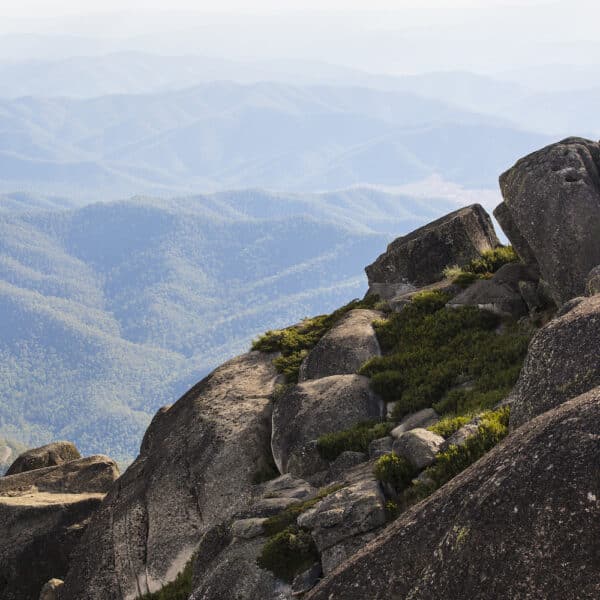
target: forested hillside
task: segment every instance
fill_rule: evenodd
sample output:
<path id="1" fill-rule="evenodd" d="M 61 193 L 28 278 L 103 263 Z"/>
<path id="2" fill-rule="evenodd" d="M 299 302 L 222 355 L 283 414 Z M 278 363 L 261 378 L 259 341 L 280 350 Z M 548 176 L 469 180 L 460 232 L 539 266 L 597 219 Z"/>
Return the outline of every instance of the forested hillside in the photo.
<path id="1" fill-rule="evenodd" d="M 266 329 L 294 322 L 306 315 L 324 312 L 363 294 L 367 285 L 362 271 L 365 261 L 376 256 L 392 236 L 413 228 L 452 207 L 446 200 L 423 200 L 360 189 L 328 194 L 289 195 L 250 191 L 163 201 L 142 198 L 75 209 L 55 208 L 68 201 L 12 196 L 0 201 L 0 434 L 31 445 L 62 438 L 74 440 L 84 452 L 106 452 L 125 462 L 135 455 L 144 430 L 157 407 L 171 402 L 217 364 L 248 347 L 251 339 Z"/>

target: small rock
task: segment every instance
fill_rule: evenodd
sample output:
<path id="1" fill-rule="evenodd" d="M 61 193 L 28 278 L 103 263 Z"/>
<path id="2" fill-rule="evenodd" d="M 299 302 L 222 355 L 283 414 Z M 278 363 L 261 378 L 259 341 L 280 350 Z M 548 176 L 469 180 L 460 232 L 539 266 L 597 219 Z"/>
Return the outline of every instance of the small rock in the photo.
<path id="1" fill-rule="evenodd" d="M 65 584 L 61 579 L 53 578 L 48 581 L 43 587 L 39 596 L 39 600 L 58 600 L 59 598 L 60 588 Z"/>
<path id="2" fill-rule="evenodd" d="M 311 351 L 302 363 L 299 374 L 299 382 L 321 378 L 333 375 L 348 374 L 355 374 L 366 361 L 381 354 L 379 344 L 372 326 L 373 321 L 383 318 L 381 313 L 376 311 L 363 309 L 350 310 L 329 332 L 328 331 Z"/>
<path id="3" fill-rule="evenodd" d="M 433 408 L 427 408 L 411 414 L 403 418 L 399 425 L 392 430 L 391 433 L 392 437 L 396 439 L 406 432 L 416 428 L 426 428 L 434 424 L 439 421 L 439 417 Z"/>
<path id="4" fill-rule="evenodd" d="M 273 516 L 281 512 L 291 505 L 296 503 L 299 501 L 294 498 L 261 498 L 242 513 L 243 519 L 254 517 L 260 518 Z"/>
<path id="5" fill-rule="evenodd" d="M 421 428 L 417 428 L 402 434 L 394 443 L 393 450 L 397 455 L 406 458 L 416 469 L 422 469 L 430 465 L 435 461 L 435 457 L 444 443 L 444 438 L 430 431 Z"/>
<path id="6" fill-rule="evenodd" d="M 294 596 L 303 594 L 314 587 L 322 575 L 323 571 L 320 563 L 316 563 L 305 571 L 297 575 L 294 579 L 292 585 L 292 595 Z"/>
<path id="7" fill-rule="evenodd" d="M 28 450 L 20 455 L 16 459 L 6 472 L 6 475 L 12 475 L 46 467 L 55 466 L 74 460 L 80 459 L 81 455 L 73 443 L 66 441 L 59 441 L 40 447 Z"/>
<path id="8" fill-rule="evenodd" d="M 453 445 L 456 446 L 462 446 L 469 438 L 478 433 L 479 426 L 481 421 L 480 417 L 477 417 L 461 427 L 449 437 L 445 441 L 440 448 L 440 452 L 443 452 Z"/>
<path id="9" fill-rule="evenodd" d="M 234 521 L 232 524 L 232 533 L 235 538 L 252 539 L 259 536 L 264 535 L 263 525 L 267 518 L 248 518 Z"/>
<path id="10" fill-rule="evenodd" d="M 390 436 L 385 436 L 387 437 L 377 439 L 372 441 L 369 445 L 368 449 L 370 458 L 377 458 L 392 451 L 393 442 L 393 438 Z"/>
<path id="11" fill-rule="evenodd" d="M 598 294 L 600 294 L 600 264 L 591 270 L 588 275 L 586 281 L 586 295 L 591 296 Z"/>
<path id="12" fill-rule="evenodd" d="M 326 478 L 331 481 L 335 480 L 341 477 L 343 473 L 353 467 L 366 461 L 368 456 L 362 452 L 346 451 L 340 454 L 331 465 Z"/>
<path id="13" fill-rule="evenodd" d="M 492 278 L 477 281 L 455 297 L 447 305 L 451 307 L 473 306 L 504 316 L 519 318 L 526 315 L 529 309 L 528 304 L 523 296 L 522 289 L 524 289 L 530 302 L 537 307 L 540 303 L 538 298 L 534 297 L 538 279 L 535 269 L 519 263 L 511 263 L 502 266 Z M 533 286 L 533 295 L 530 286 Z"/>
<path id="14" fill-rule="evenodd" d="M 298 520 L 298 525 L 310 529 L 313 538 L 320 552 L 345 540 L 378 528 L 386 523 L 385 499 L 378 483 L 370 473 L 367 477 L 337 491 L 327 496 L 312 509 L 301 515 Z"/>

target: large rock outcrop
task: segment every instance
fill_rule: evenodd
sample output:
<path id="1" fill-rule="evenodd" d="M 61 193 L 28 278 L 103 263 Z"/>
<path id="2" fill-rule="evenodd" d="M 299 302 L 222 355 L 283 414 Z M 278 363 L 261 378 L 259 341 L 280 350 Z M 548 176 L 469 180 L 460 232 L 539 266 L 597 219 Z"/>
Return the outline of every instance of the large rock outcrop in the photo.
<path id="1" fill-rule="evenodd" d="M 273 355 L 252 352 L 227 362 L 194 387 L 172 406 L 160 410 L 154 418 L 143 440 L 139 456 L 117 482 L 92 520 L 83 538 L 75 561 L 68 573 L 61 596 L 63 600 L 130 600 L 159 589 L 181 571 L 207 530 L 229 518 L 250 502 L 253 479 L 270 459 L 271 396 L 277 381 L 277 374 L 272 364 Z"/>
<path id="2" fill-rule="evenodd" d="M 377 294 L 384 299 L 390 299 L 397 295 L 442 279 L 445 267 L 454 265 L 463 266 L 481 255 L 483 251 L 492 249 L 499 245 L 490 217 L 478 203 L 451 213 L 408 234 L 390 243 L 386 251 L 372 264 L 366 267 L 369 284 L 369 293 Z"/>
<path id="3" fill-rule="evenodd" d="M 600 473 L 598 463 L 600 420 L 600 387 L 530 421 L 489 453 L 426 500 L 411 508 L 307 595 L 304 600 L 365 600 L 428 600 L 433 598 L 495 600 L 499 598 L 589 600 L 600 597 L 600 572 L 598 568 L 600 553 Z"/>
<path id="4" fill-rule="evenodd" d="M 92 514 L 98 509 L 103 498 L 119 475 L 115 462 L 103 456 L 93 456 L 58 465 L 24 472 L 0 478 L 0 599 L 5 600 L 38 600 L 42 587 L 49 579 L 66 575 L 73 553 Z"/>
<path id="5" fill-rule="evenodd" d="M 382 318 L 383 314 L 377 311 L 362 309 L 357 309 L 348 312 L 317 344 L 302 363 L 299 374 L 299 382 L 340 374 L 355 374 L 366 361 L 375 356 L 379 356 L 381 352 L 378 341 L 372 326 L 373 321 Z"/>
<path id="6" fill-rule="evenodd" d="M 59 465 L 63 463 L 81 458 L 80 453 L 72 442 L 64 441 L 58 441 L 41 447 L 32 449 L 20 454 L 7 471 L 5 475 L 11 475 L 23 472 L 46 467 Z"/>
<path id="7" fill-rule="evenodd" d="M 518 427 L 530 419 L 582 393 L 600 385 L 600 294 L 587 298 L 576 299 L 565 305 L 557 317 L 536 333 L 530 344 L 527 356 L 518 381 L 508 399 L 511 404 L 511 412 L 510 423 L 512 428 Z"/>
<path id="8" fill-rule="evenodd" d="M 499 178 L 504 201 L 493 213 L 523 260 L 538 268 L 556 303 L 561 304 L 584 293 L 586 278 L 590 270 L 600 263 L 600 144 L 580 138 L 569 138 L 524 157 Z"/>
<path id="9" fill-rule="evenodd" d="M 312 460 L 316 450 L 313 443 L 308 449 L 307 445 L 326 433 L 344 430 L 362 421 L 380 418 L 383 414 L 384 408 L 383 401 L 372 392 L 368 378 L 357 375 L 336 375 L 298 384 L 289 389 L 276 403 L 273 413 L 272 440 L 272 449 L 275 462 L 282 473 L 289 472 L 298 476 L 314 475 L 316 457 Z"/>

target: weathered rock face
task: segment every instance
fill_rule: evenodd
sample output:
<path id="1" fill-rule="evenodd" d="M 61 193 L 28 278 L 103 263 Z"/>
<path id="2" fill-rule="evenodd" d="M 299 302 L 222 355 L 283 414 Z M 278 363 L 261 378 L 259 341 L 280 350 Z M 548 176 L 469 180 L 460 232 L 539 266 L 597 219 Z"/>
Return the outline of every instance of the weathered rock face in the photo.
<path id="1" fill-rule="evenodd" d="M 559 143 L 548 146 L 520 160 L 499 178 L 504 201 L 494 212 L 497 219 L 519 254 L 525 261 L 539 267 L 543 279 L 547 282 L 554 300 L 558 305 L 584 293 L 586 277 L 590 270 L 600 263 L 600 144 L 579 138 L 569 138 Z"/>
<path id="2" fill-rule="evenodd" d="M 445 266 L 454 265 L 462 266 L 479 256 L 483 251 L 491 249 L 499 245 L 490 217 L 478 203 L 449 214 L 392 242 L 384 253 L 372 264 L 365 269 L 368 277 L 370 293 L 377 294 L 384 299 L 390 299 L 400 293 L 441 280 Z"/>
<path id="3" fill-rule="evenodd" d="M 600 385 L 600 294 L 589 298 L 582 298 L 565 305 L 562 312 L 535 335 L 530 344 L 528 353 L 518 381 L 508 399 L 511 404 L 510 424 L 512 428 L 518 427 L 533 417 L 550 409 L 573 397 Z"/>
<path id="4" fill-rule="evenodd" d="M 119 475 L 117 464 L 106 456 L 96 455 L 65 463 L 61 465 L 28 471 L 0 478 L 0 494 L 8 494 L 12 492 L 41 492 L 71 494 L 90 493 L 107 493 Z"/>
<path id="5" fill-rule="evenodd" d="M 600 294 L 600 264 L 591 270 L 588 274 L 586 281 L 585 292 L 589 296 Z"/>
<path id="6" fill-rule="evenodd" d="M 61 465 L 23 472 L 0 478 L 0 599 L 5 600 L 38 600 L 42 587 L 51 578 L 65 576 L 74 550 L 92 514 L 98 509 L 105 494 L 118 476 L 118 470 L 114 462 L 101 455 L 65 463 Z"/>
<path id="7" fill-rule="evenodd" d="M 300 476 L 307 475 L 307 471 L 314 471 L 314 467 L 310 464 L 304 448 L 308 443 L 315 440 L 322 434 L 343 430 L 359 422 L 381 417 L 384 409 L 383 402 L 371 391 L 369 381 L 366 377 L 355 375 L 338 375 L 305 382 L 292 387 L 277 401 L 273 412 L 272 445 L 273 457 L 280 471 Z"/>
<path id="8" fill-rule="evenodd" d="M 346 600 L 396 600 L 400 598 L 423 600 L 434 598 L 495 600 L 501 598 L 591 600 L 599 597 L 600 589 L 598 524 L 600 520 L 600 475 L 598 463 L 600 420 L 600 387 L 538 417 L 513 433 L 487 455 L 424 501 L 410 509 L 388 527 L 374 540 L 306 595 L 305 600 L 330 600 L 337 597 Z"/>
<path id="9" fill-rule="evenodd" d="M 92 520 L 83 538 L 76 558 L 66 578 L 61 600 L 133 599 L 149 591 L 156 591 L 181 571 L 206 530 L 232 516 L 249 503 L 253 477 L 269 459 L 271 397 L 278 377 L 272 364 L 273 355 L 252 352 L 227 362 L 193 388 L 171 407 L 158 412 L 145 435 L 138 458 L 117 482 Z"/>
<path id="10" fill-rule="evenodd" d="M 41 468 L 59 465 L 82 457 L 73 443 L 66 441 L 59 441 L 37 448 L 29 450 L 19 455 L 7 471 L 5 475 L 10 475 Z"/>
<path id="11" fill-rule="evenodd" d="M 416 428 L 400 435 L 393 444 L 393 450 L 397 455 L 402 457 L 409 461 L 416 469 L 422 469 L 430 465 L 434 462 L 436 454 L 438 453 L 444 442 L 444 438 L 426 429 L 420 428 Z"/>
<path id="12" fill-rule="evenodd" d="M 194 574 L 194 591 L 189 600 L 219 600 L 232 599 L 291 600 L 291 586 L 279 581 L 268 571 L 259 568 L 256 562 L 265 541 L 264 537 L 255 539 L 230 542 L 212 556 L 205 552 L 206 541 L 201 545 L 195 565 Z"/>
<path id="13" fill-rule="evenodd" d="M 196 553 L 193 571 L 194 575 L 192 600 L 222 600 L 230 598 L 272 600 L 287 600 L 291 598 L 291 587 L 283 582 L 276 579 L 273 574 L 258 567 L 257 560 L 266 541 L 263 525 L 265 519 L 259 517 L 266 502 L 280 500 L 284 502 L 274 515 L 292 503 L 297 503 L 313 497 L 317 491 L 306 482 L 286 474 L 257 487 L 257 500 L 243 510 L 248 516 L 241 519 L 235 518 L 230 527 L 226 521 L 212 528 L 203 536 Z"/>
<path id="14" fill-rule="evenodd" d="M 386 523 L 385 499 L 380 486 L 373 476 L 373 464 L 369 463 L 350 470 L 343 479 L 345 487 L 327 496 L 314 507 L 298 517 L 298 524 L 302 527 L 310 529 L 320 554 L 324 573 L 328 574 L 374 536 L 372 532 L 382 527 Z"/>
<path id="15" fill-rule="evenodd" d="M 521 264 L 514 263 L 505 265 L 498 270 L 491 279 L 477 281 L 455 297 L 447 304 L 452 307 L 473 306 L 504 316 L 519 318 L 527 314 L 532 309 L 543 306 L 537 290 L 539 276 L 532 267 Z"/>
<path id="16" fill-rule="evenodd" d="M 373 310 L 357 309 L 349 312 L 323 337 L 302 363 L 299 375 L 299 382 L 335 375 L 356 373 L 364 363 L 372 357 L 380 355 L 380 347 L 372 326 L 372 322 L 383 317 L 382 313 Z"/>
<path id="17" fill-rule="evenodd" d="M 391 432 L 391 436 L 397 439 L 404 433 L 417 428 L 426 428 L 434 424 L 439 421 L 439 417 L 433 408 L 426 408 L 406 416 L 401 421 Z"/>

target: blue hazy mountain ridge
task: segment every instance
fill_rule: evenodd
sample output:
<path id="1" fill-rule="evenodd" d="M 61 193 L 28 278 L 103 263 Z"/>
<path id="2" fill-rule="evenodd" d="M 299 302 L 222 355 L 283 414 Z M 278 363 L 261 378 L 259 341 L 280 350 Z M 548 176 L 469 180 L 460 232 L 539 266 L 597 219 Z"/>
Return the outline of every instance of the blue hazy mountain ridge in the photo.
<path id="1" fill-rule="evenodd" d="M 0 435 L 31 445 L 64 438 L 74 440 L 84 453 L 106 452 L 125 462 L 134 456 L 149 420 L 158 407 L 171 402 L 220 362 L 248 348 L 251 339 L 266 329 L 283 326 L 306 316 L 333 309 L 365 292 L 364 265 L 377 256 L 391 238 L 455 208 L 449 200 L 417 199 L 365 188 L 325 194 L 277 194 L 252 190 L 175 199 L 134 198 L 128 201 L 92 204 L 77 209 L 39 208 L 35 198 L 22 197 L 21 209 L 0 208 Z"/>
<path id="2" fill-rule="evenodd" d="M 89 200 L 117 199 L 135 194 L 169 195 L 250 187 L 304 191 L 335 189 L 361 184 L 395 185 L 417 181 L 435 174 L 453 182 L 472 187 L 496 188 L 496 175 L 517 154 L 524 154 L 550 140 L 546 135 L 528 132 L 499 117 L 484 115 L 411 93 L 338 86 L 296 86 L 279 83 L 260 83 L 243 85 L 227 82 L 211 82 L 190 89 L 154 94 L 104 96 L 90 99 L 48 98 L 29 97 L 0 100 L 0 192 L 24 191 Z"/>

